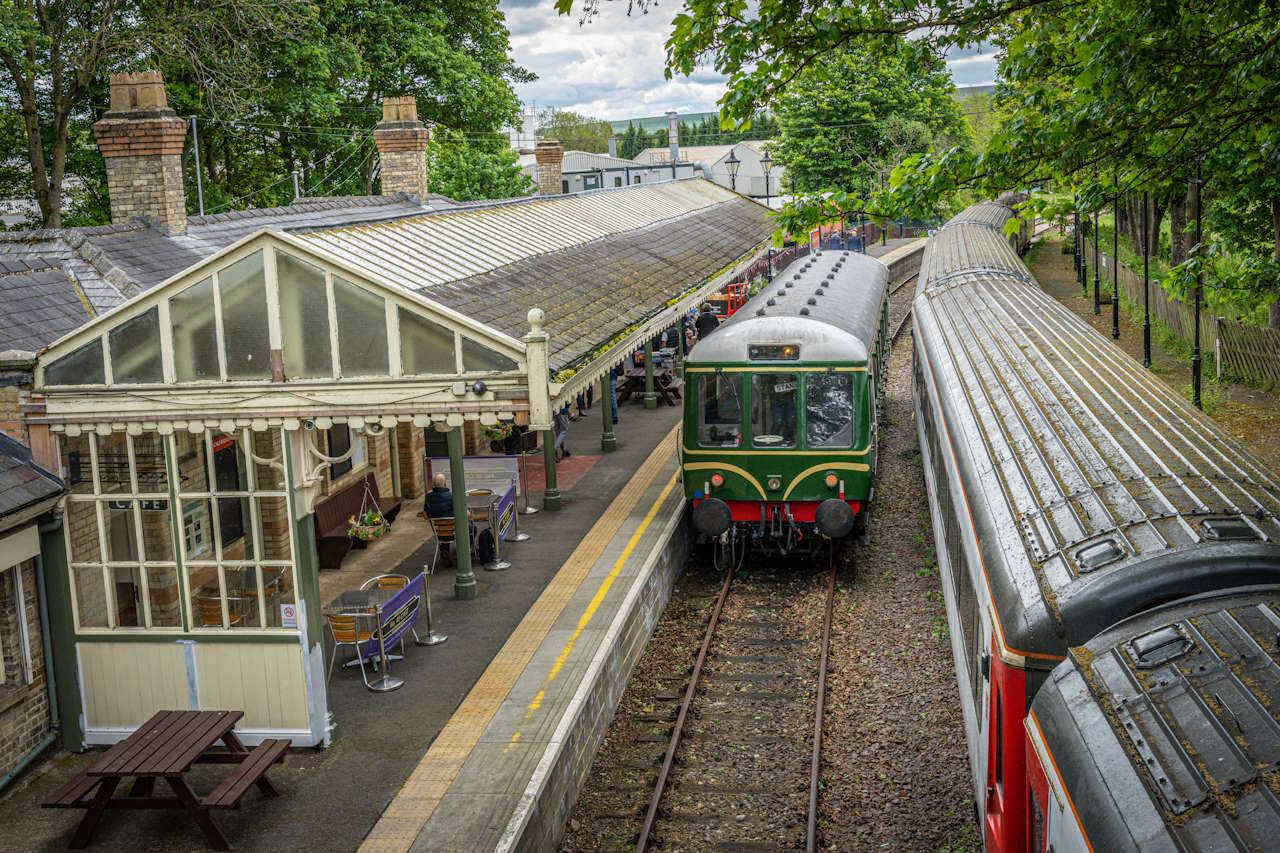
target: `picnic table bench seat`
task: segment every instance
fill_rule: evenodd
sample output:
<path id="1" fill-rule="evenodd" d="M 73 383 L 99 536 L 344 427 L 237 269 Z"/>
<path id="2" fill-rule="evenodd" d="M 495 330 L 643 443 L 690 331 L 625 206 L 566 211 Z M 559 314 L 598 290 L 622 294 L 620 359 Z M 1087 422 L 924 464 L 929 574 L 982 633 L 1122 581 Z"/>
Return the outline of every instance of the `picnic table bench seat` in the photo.
<path id="1" fill-rule="evenodd" d="M 291 742 L 280 739 L 269 739 L 263 741 L 249 753 L 223 781 L 207 795 L 201 798 L 201 804 L 209 808 L 226 809 L 238 808 L 241 800 L 250 787 L 257 784 L 266 796 L 277 796 L 276 792 L 264 775 L 267 769 L 273 764 L 281 762 Z"/>
<path id="2" fill-rule="evenodd" d="M 381 498 L 375 474 L 369 471 L 363 478 L 357 479 L 331 494 L 316 502 L 313 517 L 320 570 L 338 569 L 343 559 L 353 546 L 353 540 L 348 536 L 349 520 L 360 512 L 366 482 L 379 511 L 389 523 L 393 523 L 401 507 L 402 501 L 396 498 Z"/>

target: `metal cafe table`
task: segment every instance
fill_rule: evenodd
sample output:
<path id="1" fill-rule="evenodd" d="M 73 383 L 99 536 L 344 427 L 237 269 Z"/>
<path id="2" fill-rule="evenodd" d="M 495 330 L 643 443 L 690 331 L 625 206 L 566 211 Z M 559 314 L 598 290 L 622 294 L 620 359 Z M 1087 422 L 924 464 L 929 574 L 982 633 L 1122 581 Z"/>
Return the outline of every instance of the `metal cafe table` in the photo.
<path id="1" fill-rule="evenodd" d="M 367 686 L 373 692 L 390 692 L 403 686 L 403 679 L 389 674 L 389 656 L 386 648 L 388 631 L 406 627 L 402 625 L 390 626 L 384 612 L 385 606 L 396 598 L 402 598 L 403 589 L 382 589 L 374 587 L 366 590 L 349 590 L 343 592 L 329 603 L 325 612 L 370 618 L 374 624 L 374 636 L 377 641 L 377 653 L 381 666 L 381 676 Z M 361 650 L 357 650 L 357 656 L 365 653 Z M 416 607 L 411 615 L 416 618 Z"/>

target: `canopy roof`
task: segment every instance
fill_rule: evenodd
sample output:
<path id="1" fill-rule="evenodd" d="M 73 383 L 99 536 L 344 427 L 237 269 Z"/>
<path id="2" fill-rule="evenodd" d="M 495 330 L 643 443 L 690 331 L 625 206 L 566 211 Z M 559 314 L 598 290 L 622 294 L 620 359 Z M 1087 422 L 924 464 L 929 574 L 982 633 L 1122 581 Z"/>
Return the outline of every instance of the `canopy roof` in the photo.
<path id="1" fill-rule="evenodd" d="M 631 338 L 655 333 L 689 303 L 731 275 L 736 263 L 762 251 L 772 229 L 766 208 L 701 179 L 448 210 L 338 228 L 258 229 L 49 345 L 37 362 L 36 386 L 46 396 L 48 421 L 57 424 L 112 417 L 179 421 L 196 413 L 231 414 L 236 421 L 371 413 L 386 420 L 478 417 L 488 421 L 529 409 L 533 383 L 547 389 L 547 372 L 612 358 L 576 382 L 588 381 L 620 359 Z M 531 331 L 541 350 L 532 358 L 526 344 L 533 308 L 545 315 Z M 104 404 L 103 394 L 120 395 L 120 400 Z"/>

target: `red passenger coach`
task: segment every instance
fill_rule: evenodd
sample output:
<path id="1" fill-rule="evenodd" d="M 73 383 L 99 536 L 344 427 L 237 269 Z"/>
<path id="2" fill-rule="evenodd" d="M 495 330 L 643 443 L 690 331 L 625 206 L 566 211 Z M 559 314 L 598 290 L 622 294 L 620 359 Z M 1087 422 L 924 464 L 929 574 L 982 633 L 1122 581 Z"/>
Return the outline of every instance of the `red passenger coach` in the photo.
<path id="1" fill-rule="evenodd" d="M 1049 846 L 1045 809 L 1050 780 L 1033 746 L 1031 703 L 1069 653 L 1120 622 L 1190 595 L 1280 582 L 1280 486 L 1266 469 L 1206 417 L 1037 286 L 1017 253 L 1022 238 L 1001 233 L 1013 212 L 1002 203 L 984 203 L 963 211 L 936 234 L 926 251 L 913 307 L 915 407 L 973 780 L 974 797 L 988 851 L 1075 850 L 1071 843 Z M 1058 827 L 1110 820 L 1087 795 L 1052 817 Z M 1101 721 L 1081 719 L 1082 735 Z M 1059 762 L 1089 760 L 1078 755 L 1058 756 Z"/>

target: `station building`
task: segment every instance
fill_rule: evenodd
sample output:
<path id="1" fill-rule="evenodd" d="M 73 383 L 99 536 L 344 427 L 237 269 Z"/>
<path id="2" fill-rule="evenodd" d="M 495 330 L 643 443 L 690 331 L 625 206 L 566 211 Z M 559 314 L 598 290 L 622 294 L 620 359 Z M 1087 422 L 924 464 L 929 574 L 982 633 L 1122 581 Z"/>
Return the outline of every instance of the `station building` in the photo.
<path id="1" fill-rule="evenodd" d="M 611 368 L 765 253 L 773 226 L 763 206 L 702 179 L 689 179 L 562 196 L 558 143 L 538 144 L 539 196 L 514 201 L 464 204 L 427 193 L 426 136 L 412 99 L 389 98 L 374 136 L 382 159 L 382 197 L 305 199 L 287 207 L 188 218 L 180 199 L 184 123 L 167 106 L 159 74 L 113 75 L 110 109 L 94 128 L 108 167 L 113 225 L 0 237 L 0 263 L 44 270 L 50 281 L 46 296 L 66 316 L 31 347 L 28 378 L 19 390 L 20 431 L 37 464 L 59 476 L 67 489 L 56 520 L 38 527 L 60 732 L 67 748 L 118 741 L 160 708 L 234 708 L 246 711 L 240 730 L 246 742 L 282 736 L 301 746 L 328 743 L 332 724 L 326 692 L 315 512 L 316 502 L 371 475 L 384 495 L 409 497 L 421 490 L 426 445 L 442 440 L 453 460 L 483 448 L 482 427 L 517 422 L 550 438 L 551 413 L 594 383 L 603 391 Z M 459 560 L 457 596 L 475 596 L 475 579 Z M 554 460 L 547 454 L 547 502 L 554 507 Z"/>

